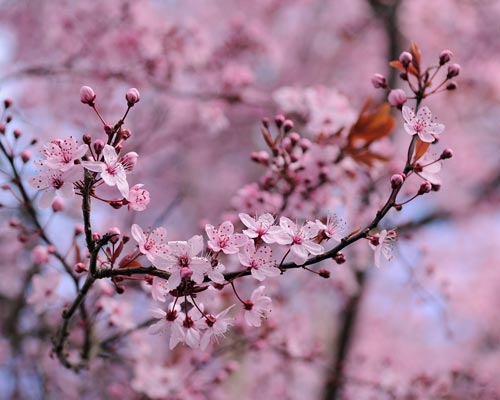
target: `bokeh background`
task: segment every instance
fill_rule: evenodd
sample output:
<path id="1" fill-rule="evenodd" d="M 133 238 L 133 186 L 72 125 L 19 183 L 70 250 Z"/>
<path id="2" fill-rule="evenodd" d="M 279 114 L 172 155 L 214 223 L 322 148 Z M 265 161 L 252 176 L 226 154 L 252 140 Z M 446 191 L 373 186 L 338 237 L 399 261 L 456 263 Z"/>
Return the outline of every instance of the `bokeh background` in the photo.
<path id="1" fill-rule="evenodd" d="M 375 270 L 369 247 L 359 243 L 346 253 L 348 261 L 340 267 L 331 262 L 332 276 L 328 281 L 297 270 L 270 283 L 274 306 L 265 334 L 237 327 L 213 354 L 199 355 L 185 349 L 172 353 L 141 329 L 116 344 L 108 354 L 98 354 L 89 369 L 76 374 L 63 368 L 50 356 L 51 340 L 60 315 L 60 308 L 38 316 L 24 300 L 30 291 L 30 254 L 8 223 L 11 218 L 25 218 L 7 192 L 1 195 L 0 362 L 0 399 L 173 398 L 167 388 L 173 383 L 198 387 L 185 398 L 216 399 L 442 399 L 497 399 L 500 395 L 500 320 L 500 201 L 500 112 L 500 0 L 220 0 L 208 2 L 191 0 L 77 1 L 1 0 L 0 5 L 0 98 L 14 99 L 13 115 L 27 142 L 34 136 L 42 143 L 57 137 L 87 133 L 96 138 L 103 134 L 97 118 L 78 100 L 81 85 L 93 86 L 103 115 L 116 122 L 125 108 L 124 94 L 129 87 L 138 87 L 142 98 L 126 122 L 133 135 L 126 148 L 141 155 L 133 180 L 144 183 L 151 193 L 151 206 L 141 214 L 95 206 L 94 228 L 104 231 L 113 225 L 127 231 L 132 223 L 167 226 L 170 237 L 181 239 L 200 232 L 205 222 L 218 223 L 242 208 L 243 191 L 262 174 L 262 168 L 250 161 L 249 152 L 266 148 L 258 129 L 261 119 L 285 111 L 295 120 L 295 129 L 308 138 L 352 123 L 367 96 L 384 101 L 384 92 L 373 88 L 369 81 L 376 71 L 387 76 L 392 87 L 403 87 L 388 63 L 416 42 L 422 51 L 424 64 L 435 64 L 441 49 L 451 49 L 462 68 L 456 91 L 433 96 L 426 104 L 447 128 L 438 145 L 451 148 L 455 156 L 443 166 L 441 191 L 421 198 L 383 222 L 387 228 L 399 227 L 400 236 L 393 261 Z M 370 221 L 389 187 L 380 184 L 403 165 L 408 138 L 396 111 L 397 127 L 387 143 L 392 159 L 369 172 L 357 168 L 358 179 L 340 176 L 323 206 L 344 216 L 351 230 Z M 61 249 L 67 248 L 80 214 L 77 202 L 67 202 L 64 214 L 41 213 Z M 146 296 L 139 286 L 119 299 L 137 323 L 149 318 Z M 299 203 L 288 210 L 290 216 L 314 218 L 313 210 Z M 375 183 L 368 200 L 358 198 L 369 182 Z M 341 388 L 333 384 L 339 364 L 343 372 Z M 70 301 L 73 293 L 62 284 L 60 296 Z M 24 173 L 27 178 L 36 171 L 27 164 Z"/>

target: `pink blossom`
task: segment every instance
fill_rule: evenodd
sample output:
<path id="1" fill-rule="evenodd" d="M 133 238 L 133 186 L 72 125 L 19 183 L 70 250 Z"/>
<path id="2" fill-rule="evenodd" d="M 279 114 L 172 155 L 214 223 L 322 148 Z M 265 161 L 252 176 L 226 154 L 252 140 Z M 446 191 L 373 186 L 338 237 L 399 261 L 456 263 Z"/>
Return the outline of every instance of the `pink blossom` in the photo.
<path id="1" fill-rule="evenodd" d="M 152 296 L 155 301 L 164 302 L 166 301 L 168 293 L 169 293 L 168 286 L 168 281 L 162 278 L 154 276 L 152 282 L 152 288 L 151 292 Z"/>
<path id="2" fill-rule="evenodd" d="M 65 172 L 58 170 L 48 168 L 44 168 L 40 173 L 40 174 L 30 179 L 30 185 L 35 189 L 43 191 L 39 201 L 39 208 L 46 208 L 50 207 L 56 197 L 58 191 L 63 198 L 70 198 L 74 196 L 74 182 L 79 179 L 81 172 L 81 168 L 74 168 Z"/>
<path id="3" fill-rule="evenodd" d="M 257 251 L 253 241 L 249 240 L 245 246 L 243 251 L 238 254 L 241 264 L 249 268 L 253 277 L 261 282 L 267 277 L 276 276 L 280 274 L 280 270 L 275 267 L 275 261 L 272 255 L 272 249 L 268 246 L 260 247 Z"/>
<path id="4" fill-rule="evenodd" d="M 133 327 L 134 323 L 131 318 L 131 305 L 123 301 L 119 301 L 116 299 L 109 297 L 103 297 L 99 299 L 98 303 L 102 308 L 105 313 L 109 315 L 109 322 L 115 326 L 124 329 L 129 329 Z"/>
<path id="5" fill-rule="evenodd" d="M 39 314 L 43 312 L 48 308 L 56 303 L 59 298 L 57 291 L 60 279 L 60 274 L 53 270 L 50 270 L 43 275 L 35 275 L 32 279 L 32 289 L 26 300 L 28 304 L 33 305 L 36 313 Z"/>
<path id="6" fill-rule="evenodd" d="M 220 261 L 216 260 L 216 263 L 212 263 L 211 267 L 206 274 L 213 282 L 221 284 L 225 282 L 225 279 L 223 273 L 225 270 L 225 265 L 223 265 Z"/>
<path id="7" fill-rule="evenodd" d="M 205 226 L 205 230 L 209 239 L 208 245 L 213 251 L 218 252 L 222 251 L 226 254 L 236 254 L 239 250 L 238 248 L 244 245 L 248 238 L 242 234 L 234 233 L 234 225 L 229 221 L 224 221 L 217 230 L 214 226 L 208 224 Z"/>
<path id="8" fill-rule="evenodd" d="M 379 235 L 372 238 L 369 243 L 370 247 L 374 250 L 374 257 L 376 267 L 381 267 L 381 256 L 383 255 L 389 262 L 392 258 L 393 244 L 397 238 L 397 233 L 393 230 L 382 230 Z"/>
<path id="9" fill-rule="evenodd" d="M 132 88 L 128 90 L 125 97 L 130 106 L 140 101 L 140 95 L 139 91 L 135 88 Z"/>
<path id="10" fill-rule="evenodd" d="M 82 86 L 80 90 L 80 98 L 81 102 L 85 104 L 91 105 L 93 104 L 96 97 L 96 95 L 94 91 L 91 87 L 87 86 Z"/>
<path id="11" fill-rule="evenodd" d="M 270 213 L 266 213 L 262 215 L 257 218 L 253 218 L 248 215 L 244 213 L 240 213 L 239 218 L 248 229 L 242 231 L 247 236 L 252 239 L 259 237 L 266 243 L 275 243 L 274 235 L 279 233 L 282 230 L 277 226 L 273 226 L 275 221 L 274 217 Z"/>
<path id="12" fill-rule="evenodd" d="M 324 234 L 327 238 L 336 240 L 336 241 L 340 242 L 344 235 L 345 231 L 345 222 L 335 216 L 328 215 L 327 220 L 325 224 L 319 220 L 316 220 L 316 223 L 320 229 L 324 232 Z"/>
<path id="13" fill-rule="evenodd" d="M 180 306 L 178 305 L 173 309 L 171 309 L 171 304 L 168 311 L 166 312 L 159 308 L 155 308 L 150 311 L 153 317 L 159 320 L 159 321 L 149 326 L 148 331 L 149 334 L 163 334 L 169 342 L 169 348 L 172 349 L 179 343 L 184 341 L 184 333 L 182 329 L 182 324 L 185 317 L 184 313 L 180 312 Z"/>
<path id="14" fill-rule="evenodd" d="M 165 267 L 167 271 L 171 273 L 171 275 L 168 281 L 168 289 L 173 290 L 180 284 L 182 279 L 181 272 L 188 268 L 192 273 L 191 278 L 194 282 L 199 284 L 203 282 L 205 273 L 209 272 L 211 267 L 209 261 L 205 258 L 197 256 L 204 249 L 203 236 L 197 235 L 186 241 L 176 241 L 168 243 L 169 253 L 170 253 L 166 260 Z"/>
<path id="15" fill-rule="evenodd" d="M 425 156 L 418 162 L 423 165 L 420 170 L 416 170 L 416 172 L 420 177 L 434 185 L 441 185 L 441 179 L 439 175 L 442 166 L 441 162 L 437 161 L 433 161 L 430 157 Z"/>
<path id="16" fill-rule="evenodd" d="M 405 121 L 404 128 L 409 135 L 413 135 L 418 134 L 420 139 L 424 142 L 432 143 L 435 140 L 433 135 L 443 133 L 445 126 L 442 124 L 433 122 L 432 114 L 428 107 L 424 106 L 418 111 L 416 115 L 410 107 L 404 106 L 402 110 L 403 117 Z"/>
<path id="17" fill-rule="evenodd" d="M 131 172 L 134 164 L 130 162 L 137 157 L 130 157 L 130 153 L 120 158 L 118 156 L 115 148 L 109 145 L 105 145 L 103 152 L 104 161 L 86 161 L 82 164 L 89 170 L 100 173 L 103 180 L 108 186 L 117 186 L 122 195 L 126 198 L 128 198 L 129 192 L 129 186 L 126 177 L 127 173 Z"/>
<path id="18" fill-rule="evenodd" d="M 233 304 L 215 316 L 209 315 L 205 318 L 200 319 L 197 324 L 200 328 L 205 330 L 201 338 L 200 345 L 201 349 L 205 350 L 210 342 L 217 339 L 219 336 L 223 336 L 228 329 L 234 319 L 230 317 L 226 317 L 226 315 L 235 305 Z"/>
<path id="19" fill-rule="evenodd" d="M 246 300 L 244 317 L 246 322 L 249 326 L 260 327 L 261 325 L 261 318 L 264 318 L 266 313 L 271 311 L 271 305 L 272 301 L 270 297 L 263 295 L 263 291 L 265 290 L 265 286 L 260 286 L 259 288 L 255 289 L 252 293 L 250 300 Z"/>
<path id="20" fill-rule="evenodd" d="M 131 229 L 131 233 L 134 240 L 138 243 L 139 251 L 146 256 L 149 261 L 154 265 L 161 268 L 167 264 L 166 258 L 169 252 L 166 240 L 167 230 L 161 227 L 156 228 L 150 232 L 143 231 L 139 225 L 133 224 Z"/>
<path id="21" fill-rule="evenodd" d="M 59 170 L 63 172 L 67 171 L 75 166 L 75 161 L 80 159 L 86 154 L 88 147 L 83 144 L 79 146 L 77 141 L 72 135 L 68 138 L 55 140 L 44 146 L 43 153 L 46 158 L 43 162 L 44 165 L 52 169 Z"/>
<path id="22" fill-rule="evenodd" d="M 147 206 L 150 202 L 150 195 L 148 191 L 141 188 L 145 185 L 141 184 L 136 184 L 129 190 L 128 199 L 128 206 L 129 210 L 131 209 L 135 211 L 141 211 L 145 210 Z"/>
<path id="23" fill-rule="evenodd" d="M 281 217 L 280 222 L 281 232 L 275 236 L 277 243 L 281 245 L 291 245 L 290 250 L 290 259 L 298 264 L 303 264 L 307 259 L 309 253 L 315 255 L 320 254 L 324 251 L 324 247 L 314 241 L 321 228 L 316 223 L 309 221 L 304 226 L 299 226 L 288 218 L 286 217 Z"/>

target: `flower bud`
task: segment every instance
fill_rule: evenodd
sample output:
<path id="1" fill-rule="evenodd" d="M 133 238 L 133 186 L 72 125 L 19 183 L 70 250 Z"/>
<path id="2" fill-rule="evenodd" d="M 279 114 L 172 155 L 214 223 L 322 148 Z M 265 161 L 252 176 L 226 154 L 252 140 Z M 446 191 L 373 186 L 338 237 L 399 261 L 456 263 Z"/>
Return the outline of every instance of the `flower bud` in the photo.
<path id="1" fill-rule="evenodd" d="M 289 120 L 285 120 L 283 124 L 283 128 L 285 133 L 286 133 L 290 132 L 293 128 L 294 124 L 293 125 L 293 121 Z"/>
<path id="2" fill-rule="evenodd" d="M 382 74 L 376 73 L 376 75 L 375 73 L 371 79 L 371 82 L 375 89 L 376 88 L 386 88 L 387 86 L 387 80 Z"/>
<path id="3" fill-rule="evenodd" d="M 82 224 L 79 224 L 75 225 L 75 236 L 77 236 L 83 233 L 84 231 L 84 225 Z"/>
<path id="4" fill-rule="evenodd" d="M 338 265 L 345 263 L 346 259 L 343 253 L 342 252 L 338 252 L 333 258 Z"/>
<path id="5" fill-rule="evenodd" d="M 0 124 L 0 134 L 5 134 L 6 130 L 6 128 L 5 124 L 1 123 Z"/>
<path id="6" fill-rule="evenodd" d="M 92 140 L 91 135 L 87 133 L 85 133 L 82 138 L 83 143 L 89 145 L 90 145 Z"/>
<path id="7" fill-rule="evenodd" d="M 400 108 L 404 105 L 407 100 L 407 97 L 405 93 L 402 89 L 393 89 L 395 90 L 391 90 L 388 96 L 388 102 L 393 106 Z"/>
<path id="8" fill-rule="evenodd" d="M 407 81 L 408 81 L 408 74 L 405 72 L 401 72 L 400 75 L 399 75 L 402 80 Z"/>
<path id="9" fill-rule="evenodd" d="M 440 184 L 431 184 L 431 190 L 436 192 L 440 190 L 441 186 Z"/>
<path id="10" fill-rule="evenodd" d="M 451 64 L 448 68 L 447 79 L 449 79 L 458 76 L 461 68 L 459 64 Z"/>
<path id="11" fill-rule="evenodd" d="M 284 116 L 282 115 L 277 115 L 275 118 L 275 123 L 278 128 L 282 128 L 281 127 L 285 121 L 286 120 Z"/>
<path id="12" fill-rule="evenodd" d="M 129 107 L 132 107 L 136 102 L 137 104 L 140 100 L 140 95 L 139 91 L 135 88 L 132 88 L 128 90 L 125 97 L 127 101 Z"/>
<path id="13" fill-rule="evenodd" d="M 448 83 L 446 87 L 446 90 L 451 90 L 449 91 L 456 90 L 458 86 L 456 82 L 454 81 L 452 81 Z"/>
<path id="14" fill-rule="evenodd" d="M 88 270 L 87 266 L 83 263 L 80 262 L 76 264 L 75 263 L 74 270 L 77 273 L 87 272 Z"/>
<path id="15" fill-rule="evenodd" d="M 295 145 L 299 141 L 301 137 L 300 136 L 297 132 L 294 132 L 290 133 L 289 137 L 292 143 L 292 145 Z"/>
<path id="16" fill-rule="evenodd" d="M 95 232 L 93 233 L 92 234 L 92 240 L 95 241 L 99 241 L 101 239 L 101 235 L 99 233 Z"/>
<path id="17" fill-rule="evenodd" d="M 439 58 L 439 63 L 441 66 L 449 62 L 451 59 L 453 55 L 453 53 L 449 50 L 444 50 L 440 53 Z"/>
<path id="18" fill-rule="evenodd" d="M 105 134 L 109 136 L 110 135 L 113 133 L 113 127 L 109 125 L 105 124 L 107 125 L 104 125 L 104 128 Z"/>
<path id="19" fill-rule="evenodd" d="M 11 122 L 13 118 L 12 115 L 7 115 L 6 118 L 6 120 L 5 120 L 7 124 Z"/>
<path id="20" fill-rule="evenodd" d="M 101 154 L 105 146 L 105 144 L 101 139 L 97 139 L 94 143 L 94 149 L 97 155 Z"/>
<path id="21" fill-rule="evenodd" d="M 122 129 L 121 130 L 121 135 L 123 140 L 126 140 L 131 137 L 132 134 L 130 130 L 125 128 L 124 128 Z"/>
<path id="22" fill-rule="evenodd" d="M 8 98 L 4 100 L 4 108 L 7 109 L 12 105 L 13 101 L 10 99 Z"/>
<path id="23" fill-rule="evenodd" d="M 91 87 L 87 86 L 83 86 L 80 90 L 80 99 L 82 103 L 87 104 L 92 107 L 96 98 L 96 95 L 94 91 Z"/>
<path id="24" fill-rule="evenodd" d="M 27 163 L 30 160 L 32 156 L 32 152 L 29 150 L 23 150 L 20 155 L 23 162 L 23 163 Z"/>
<path id="25" fill-rule="evenodd" d="M 321 269 L 318 271 L 318 275 L 326 279 L 330 277 L 330 271 L 329 271 L 325 269 Z"/>
<path id="26" fill-rule="evenodd" d="M 16 140 L 17 139 L 20 137 L 21 137 L 22 133 L 20 129 L 14 129 L 13 134 Z"/>
<path id="27" fill-rule="evenodd" d="M 60 212 L 64 210 L 64 200 L 58 197 L 58 198 L 55 199 L 52 204 L 52 210 L 55 212 Z"/>
<path id="28" fill-rule="evenodd" d="M 453 157 L 453 150 L 449 148 L 448 148 L 444 150 L 443 149 L 442 155 L 441 153 L 440 159 L 448 159 Z"/>
<path id="29" fill-rule="evenodd" d="M 407 68 L 409 68 L 408 67 L 412 61 L 413 57 L 412 56 L 409 52 L 405 51 L 401 53 L 399 57 L 399 60 L 404 67 Z"/>
<path id="30" fill-rule="evenodd" d="M 421 184 L 421 185 L 418 192 L 418 195 L 422 195 L 428 193 L 432 190 L 432 186 L 430 182 L 426 181 Z"/>
<path id="31" fill-rule="evenodd" d="M 304 152 L 308 150 L 311 146 L 312 145 L 311 141 L 305 138 L 302 138 L 298 143 L 300 147 L 301 147 Z"/>
<path id="32" fill-rule="evenodd" d="M 267 118 L 263 118 L 262 120 L 262 124 L 264 127 L 264 128 L 268 129 L 269 127 L 269 119 Z"/>
<path id="33" fill-rule="evenodd" d="M 404 179 L 402 175 L 400 174 L 393 174 L 391 178 L 391 185 L 392 189 L 396 189 L 400 188 L 403 184 L 404 183 Z"/>
<path id="34" fill-rule="evenodd" d="M 113 243 L 117 243 L 121 234 L 121 232 L 118 227 L 113 227 L 109 229 L 107 233 L 108 235 L 112 235 L 111 239 L 110 237 L 110 242 Z"/>

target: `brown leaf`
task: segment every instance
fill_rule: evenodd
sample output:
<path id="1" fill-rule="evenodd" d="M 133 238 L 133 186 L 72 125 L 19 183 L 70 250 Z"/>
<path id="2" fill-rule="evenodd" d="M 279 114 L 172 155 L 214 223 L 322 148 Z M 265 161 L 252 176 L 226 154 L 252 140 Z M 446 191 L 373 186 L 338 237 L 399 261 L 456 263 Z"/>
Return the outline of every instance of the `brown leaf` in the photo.
<path id="1" fill-rule="evenodd" d="M 415 162 L 423 156 L 431 144 L 427 142 L 423 142 L 420 138 L 417 138 L 417 140 L 414 153 L 413 162 Z"/>
<path id="2" fill-rule="evenodd" d="M 370 100 L 367 100 L 363 106 L 357 121 L 351 128 L 348 137 L 348 147 L 354 148 L 358 145 L 364 146 L 389 135 L 392 131 L 395 125 L 395 120 L 390 114 L 390 104 L 386 103 L 374 108 L 370 108 Z"/>
<path id="3" fill-rule="evenodd" d="M 405 72 L 406 70 L 403 66 L 400 61 L 396 60 L 389 62 L 389 64 L 390 66 L 399 70 L 402 72 Z M 418 78 L 420 74 L 419 73 L 416 67 L 412 64 L 409 65 L 408 70 L 409 73 L 417 77 Z"/>
<path id="4" fill-rule="evenodd" d="M 120 261 L 119 266 L 119 268 L 127 268 L 142 267 L 142 265 L 139 261 L 135 260 L 130 260 L 130 258 L 126 257 L 125 257 Z"/>
<path id="5" fill-rule="evenodd" d="M 410 49 L 410 53 L 411 53 L 413 58 L 412 63 L 415 67 L 417 71 L 420 71 L 421 59 L 421 53 L 419 48 L 417 44 L 416 43 L 412 43 L 412 45 Z"/>

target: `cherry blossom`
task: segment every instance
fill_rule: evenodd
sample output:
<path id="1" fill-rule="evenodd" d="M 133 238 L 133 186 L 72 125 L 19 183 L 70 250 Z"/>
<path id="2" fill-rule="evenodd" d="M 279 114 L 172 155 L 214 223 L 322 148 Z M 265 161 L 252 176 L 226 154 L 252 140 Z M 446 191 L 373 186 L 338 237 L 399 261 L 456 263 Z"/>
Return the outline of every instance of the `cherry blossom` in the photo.
<path id="1" fill-rule="evenodd" d="M 275 267 L 275 261 L 272 255 L 272 249 L 268 246 L 260 247 L 257 251 L 253 241 L 249 240 L 242 251 L 238 254 L 241 264 L 249 268 L 253 277 L 261 282 L 267 277 L 276 276 L 280 274 L 280 270 Z"/>
<path id="2" fill-rule="evenodd" d="M 217 230 L 213 225 L 207 224 L 204 228 L 209 239 L 208 244 L 209 248 L 216 252 L 222 251 L 226 254 L 234 254 L 238 253 L 240 247 L 246 244 L 247 238 L 244 234 L 234 233 L 234 225 L 229 221 L 224 221 Z"/>
<path id="3" fill-rule="evenodd" d="M 39 208 L 49 208 L 56 197 L 58 191 L 63 198 L 69 198 L 73 197 L 75 193 L 74 188 L 74 182 L 78 180 L 81 176 L 81 168 L 74 168 L 65 172 L 58 170 L 48 168 L 44 168 L 40 173 L 40 174 L 30 179 L 30 185 L 35 189 L 42 191 L 39 201 Z"/>
<path id="4" fill-rule="evenodd" d="M 442 166 L 441 162 L 432 160 L 430 157 L 424 156 L 418 163 L 422 165 L 420 168 L 415 169 L 415 171 L 420 177 L 434 185 L 441 185 L 441 179 L 439 175 Z"/>
<path id="5" fill-rule="evenodd" d="M 104 161 L 84 161 L 83 165 L 89 170 L 100 173 L 103 180 L 108 186 L 117 186 L 121 194 L 127 199 L 129 195 L 129 187 L 126 176 L 127 173 L 131 172 L 133 165 L 132 160 L 136 159 L 137 154 L 135 153 L 131 155 L 129 153 L 124 156 L 119 158 L 115 148 L 109 145 L 105 145 L 103 151 Z"/>
<path id="6" fill-rule="evenodd" d="M 141 184 L 137 184 L 130 188 L 129 193 L 127 197 L 128 201 L 128 208 L 137 211 L 144 211 L 149 203 L 150 201 L 150 195 L 148 191 L 141 188 L 145 185 Z"/>
<path id="7" fill-rule="evenodd" d="M 261 286 L 252 292 L 251 298 L 245 302 L 245 308 L 244 317 L 246 322 L 249 326 L 260 327 L 261 325 L 261 319 L 265 317 L 265 314 L 271 311 L 271 305 L 272 301 L 270 297 L 263 295 L 264 289 L 265 291 L 265 286 Z"/>
<path id="8" fill-rule="evenodd" d="M 316 220 L 316 223 L 320 229 L 328 239 L 333 239 L 340 242 L 345 232 L 345 222 L 340 219 L 336 216 L 332 216 L 328 215 L 326 223 L 321 222 L 320 220 Z"/>
<path id="9" fill-rule="evenodd" d="M 167 232 L 165 228 L 159 227 L 149 232 L 144 231 L 139 225 L 135 224 L 131 228 L 131 235 L 138 244 L 139 250 L 142 254 L 146 255 L 147 259 L 155 266 L 161 267 L 167 264 L 166 257 L 169 252 L 166 240 Z"/>
<path id="10" fill-rule="evenodd" d="M 168 281 L 162 278 L 154 276 L 152 282 L 152 287 L 151 292 L 152 296 L 155 301 L 164 302 L 166 301 L 168 293 L 169 293 L 168 285 Z"/>
<path id="11" fill-rule="evenodd" d="M 404 128 L 409 135 L 413 135 L 418 134 L 420 139 L 424 142 L 428 142 L 430 143 L 434 141 L 434 137 L 433 135 L 442 133 L 445 128 L 444 124 L 437 123 L 433 122 L 432 114 L 427 106 L 422 107 L 416 114 L 409 106 L 403 106 L 402 111 L 403 117 L 405 121 Z"/>
<path id="12" fill-rule="evenodd" d="M 248 215 L 244 213 L 240 213 L 239 218 L 248 229 L 243 230 L 243 233 L 252 239 L 259 237 L 265 242 L 270 244 L 275 242 L 274 235 L 281 231 L 280 227 L 274 225 L 275 218 L 271 214 L 267 213 L 262 215 L 257 218 L 253 218 Z"/>
<path id="13" fill-rule="evenodd" d="M 393 257 L 392 253 L 393 249 L 393 245 L 397 238 L 397 233 L 393 230 L 382 230 L 378 236 L 373 236 L 369 243 L 370 247 L 374 250 L 374 255 L 375 265 L 380 268 L 381 264 L 381 258 L 382 254 L 389 262 Z"/>
<path id="14" fill-rule="evenodd" d="M 52 306 L 58 301 L 59 297 L 57 293 L 57 288 L 60 281 L 60 274 L 53 270 L 49 270 L 43 275 L 35 275 L 32 280 L 32 286 L 31 293 L 27 296 L 26 301 L 28 304 L 33 305 L 36 313 L 40 314 Z"/>
<path id="15" fill-rule="evenodd" d="M 131 304 L 120 301 L 111 297 L 103 297 L 99 300 L 98 304 L 109 317 L 109 322 L 115 326 L 124 329 L 129 329 L 133 327 L 134 323 L 131 317 Z"/>
<path id="16" fill-rule="evenodd" d="M 172 349 L 179 343 L 184 342 L 184 334 L 182 328 L 182 324 L 185 317 L 184 313 L 180 312 L 180 306 L 178 305 L 172 309 L 169 305 L 169 310 L 166 312 L 159 308 L 155 308 L 150 311 L 153 317 L 159 320 L 159 321 L 149 326 L 148 333 L 153 335 L 158 334 L 164 335 L 169 342 L 169 348 Z"/>
<path id="17" fill-rule="evenodd" d="M 319 233 L 320 228 L 316 223 L 309 221 L 303 226 L 298 225 L 286 217 L 281 217 L 280 222 L 281 232 L 275 236 L 276 242 L 281 245 L 291 245 L 290 250 L 290 259 L 299 264 L 303 264 L 307 259 L 309 253 L 315 255 L 320 254 L 324 251 L 324 247 L 313 241 Z"/>
<path id="18" fill-rule="evenodd" d="M 171 290 L 175 289 L 181 282 L 182 278 L 181 274 L 186 276 L 186 269 L 192 273 L 190 277 L 194 282 L 199 284 L 203 282 L 205 274 L 210 271 L 211 267 L 209 261 L 205 258 L 197 256 L 203 250 L 204 246 L 202 235 L 197 235 L 186 241 L 174 241 L 168 243 L 169 254 L 164 265 L 165 269 L 172 274 L 168 281 L 168 289 Z"/>
<path id="19" fill-rule="evenodd" d="M 200 342 L 200 349 L 205 350 L 210 342 L 217 339 L 219 336 L 223 336 L 228 329 L 234 319 L 230 317 L 226 317 L 226 315 L 235 305 L 233 304 L 222 311 L 215 316 L 211 315 L 207 315 L 204 319 L 200 319 L 198 323 L 200 329 L 205 329 Z M 204 323 L 205 327 L 202 327 Z"/>
<path id="20" fill-rule="evenodd" d="M 75 161 L 80 159 L 86 154 L 88 147 L 83 144 L 79 146 L 77 141 L 72 135 L 68 138 L 55 140 L 44 146 L 43 153 L 46 158 L 43 162 L 44 165 L 50 168 L 62 171 L 63 172 L 67 171 L 75 165 Z"/>

